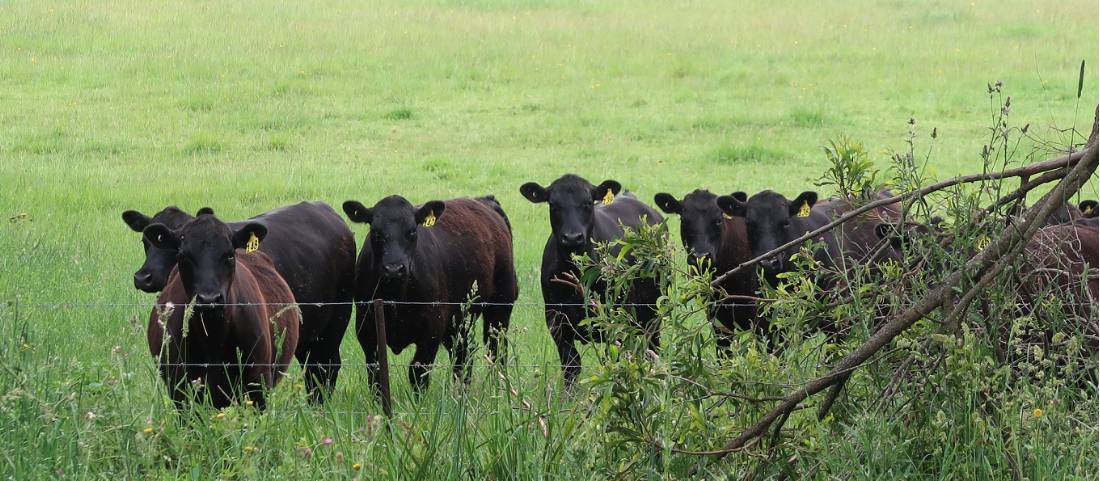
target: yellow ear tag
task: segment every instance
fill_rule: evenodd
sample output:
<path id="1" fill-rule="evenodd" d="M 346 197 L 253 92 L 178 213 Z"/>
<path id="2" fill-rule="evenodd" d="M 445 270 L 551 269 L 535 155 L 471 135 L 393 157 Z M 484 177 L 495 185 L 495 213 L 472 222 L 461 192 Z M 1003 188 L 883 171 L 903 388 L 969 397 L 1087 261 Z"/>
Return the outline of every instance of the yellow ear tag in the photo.
<path id="1" fill-rule="evenodd" d="M 606 194 L 602 199 L 602 204 L 605 205 L 609 205 L 613 203 L 615 195 L 611 189 L 608 189 Z"/>
<path id="2" fill-rule="evenodd" d="M 1083 214 L 1088 215 L 1092 213 L 1093 212 L 1093 208 L 1094 207 L 1090 206 L 1083 210 Z"/>
<path id="3" fill-rule="evenodd" d="M 422 225 L 425 227 L 431 227 L 435 225 L 437 219 L 433 212 L 429 212 L 427 216 L 424 220 Z"/>
<path id="4" fill-rule="evenodd" d="M 260 244 L 260 240 L 255 233 L 250 233 L 250 237 L 245 246 L 245 251 L 250 253 L 258 250 Z"/>
<path id="5" fill-rule="evenodd" d="M 811 208 L 808 202 L 804 201 L 798 213 L 798 217 L 809 217 L 811 210 Z"/>
<path id="6" fill-rule="evenodd" d="M 733 216 L 732 216 L 727 213 L 722 212 L 724 213 L 722 214 L 724 219 L 731 220 L 733 219 Z"/>
<path id="7" fill-rule="evenodd" d="M 991 238 L 987 236 L 983 236 L 977 240 L 976 245 L 977 250 L 983 250 L 989 246 L 991 242 Z"/>

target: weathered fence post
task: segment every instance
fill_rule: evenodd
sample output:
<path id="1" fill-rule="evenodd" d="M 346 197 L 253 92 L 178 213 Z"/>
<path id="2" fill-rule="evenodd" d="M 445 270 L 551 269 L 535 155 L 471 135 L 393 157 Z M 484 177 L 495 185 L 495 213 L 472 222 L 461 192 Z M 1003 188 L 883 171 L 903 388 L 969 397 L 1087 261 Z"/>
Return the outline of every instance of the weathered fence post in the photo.
<path id="1" fill-rule="evenodd" d="M 388 418 L 392 418 L 392 409 L 388 369 L 387 346 L 384 312 L 384 302 L 380 299 L 374 300 L 376 338 L 377 342 L 377 346 L 378 378 L 380 390 L 381 401 L 384 413 Z"/>

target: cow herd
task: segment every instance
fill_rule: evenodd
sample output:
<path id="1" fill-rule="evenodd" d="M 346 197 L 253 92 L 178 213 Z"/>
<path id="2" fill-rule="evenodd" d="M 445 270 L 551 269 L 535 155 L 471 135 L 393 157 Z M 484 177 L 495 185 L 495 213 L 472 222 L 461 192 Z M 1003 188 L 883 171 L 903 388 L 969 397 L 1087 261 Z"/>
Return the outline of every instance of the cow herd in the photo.
<path id="1" fill-rule="evenodd" d="M 340 345 L 356 305 L 356 336 L 365 354 L 371 383 L 377 384 L 376 316 L 370 301 L 382 299 L 387 344 L 395 353 L 416 346 L 408 373 L 411 385 L 422 390 L 441 345 L 449 352 L 457 378 L 469 379 L 469 336 L 475 319 L 482 318 L 483 341 L 491 358 L 498 356 L 518 293 L 511 222 L 494 196 L 430 201 L 417 206 L 394 194 L 369 207 L 352 199 L 342 205 L 346 218 L 371 227 L 359 250 L 347 222 L 330 206 L 320 202 L 305 202 L 276 209 L 243 221 L 224 223 L 207 207 L 192 215 L 170 206 L 150 217 L 133 210 L 121 214 L 128 227 L 142 234 L 146 261 L 134 275 L 135 288 L 159 295 L 148 325 L 148 345 L 174 401 L 180 405 L 198 389 L 218 408 L 244 396 L 262 410 L 265 390 L 274 386 L 294 356 L 302 366 L 310 401 L 321 403 L 334 388 L 341 365 Z M 548 204 L 551 232 L 544 246 L 540 279 L 548 331 L 558 351 L 566 385 L 574 383 L 582 367 L 577 343 L 600 342 L 602 335 L 582 320 L 590 314 L 577 286 L 562 280 L 581 277 L 575 255 L 597 256 L 596 245 L 621 239 L 628 230 L 664 222 L 662 215 L 611 179 L 595 185 L 576 175 L 565 175 L 546 186 L 530 181 L 518 189 L 529 202 Z M 772 251 L 824 225 L 854 207 L 840 198 L 820 200 L 815 192 L 805 192 L 791 199 L 772 191 L 723 195 L 697 189 L 681 198 L 662 192 L 653 199 L 662 213 L 680 216 L 680 236 L 690 265 L 723 273 L 750 259 Z M 904 229 L 899 227 L 900 206 L 886 203 L 817 238 L 814 259 L 825 267 L 865 266 L 872 270 L 886 261 L 904 262 Z M 783 273 L 795 269 L 790 260 L 794 250 L 762 260 L 758 269 L 744 269 L 724 278 L 715 290 L 708 316 L 715 324 L 719 353 L 731 342 L 728 334 L 746 329 L 768 337 L 770 330 L 751 302 L 720 302 L 731 297 L 754 298 L 763 282 L 775 284 Z M 1049 253 L 1044 257 L 1094 270 L 1097 265 L 1096 202 L 1087 201 L 1078 206 L 1064 205 L 1027 249 Z M 652 350 L 659 349 L 660 328 L 654 305 L 660 293 L 655 280 L 640 278 L 631 283 L 627 300 Z M 1096 306 L 1096 276 L 1089 277 L 1090 305 Z M 825 288 L 838 281 L 837 276 L 819 275 L 816 281 Z M 596 279 L 594 290 L 606 289 L 606 283 Z"/>

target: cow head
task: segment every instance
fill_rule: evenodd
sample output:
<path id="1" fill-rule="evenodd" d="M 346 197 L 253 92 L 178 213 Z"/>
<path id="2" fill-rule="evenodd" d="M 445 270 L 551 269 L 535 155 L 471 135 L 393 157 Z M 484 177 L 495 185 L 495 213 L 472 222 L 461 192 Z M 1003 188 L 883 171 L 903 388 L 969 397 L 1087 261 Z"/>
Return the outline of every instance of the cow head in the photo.
<path id="1" fill-rule="evenodd" d="M 143 243 L 145 254 L 145 260 L 142 266 L 134 273 L 134 287 L 142 291 L 152 293 L 161 291 L 165 286 L 168 276 L 175 265 L 177 252 L 175 249 L 162 249 L 153 245 L 143 237 Z M 134 210 L 129 210 L 122 213 L 122 219 L 135 232 L 142 233 L 147 226 L 154 224 L 161 224 L 171 229 L 178 229 L 195 218 L 174 206 L 169 206 L 151 217 Z"/>
<path id="2" fill-rule="evenodd" d="M 606 180 L 598 186 L 594 186 L 586 180 L 576 175 L 568 174 L 556 180 L 547 187 L 543 187 L 534 182 L 525 183 L 520 188 L 521 194 L 533 203 L 549 203 L 551 229 L 558 246 L 566 252 L 575 253 L 585 252 L 591 245 L 591 241 L 595 226 L 595 203 L 621 192 L 621 185 L 615 180 Z"/>
<path id="3" fill-rule="evenodd" d="M 267 234 L 267 228 L 260 223 L 252 222 L 234 230 L 211 214 L 203 214 L 178 229 L 172 229 L 163 224 L 154 223 L 144 229 L 145 241 L 158 248 L 177 252 L 178 272 L 187 297 L 195 300 L 196 309 L 208 311 L 218 309 L 218 305 L 226 303 L 233 280 L 236 264 L 236 250 L 245 248 L 252 242 L 260 242 Z"/>
<path id="4" fill-rule="evenodd" d="M 793 200 L 788 200 L 783 195 L 767 190 L 756 194 L 746 200 L 744 192 L 718 198 L 717 202 L 723 212 L 731 216 L 744 218 L 749 243 L 753 257 L 757 257 L 793 240 L 805 233 L 805 229 L 799 228 L 797 218 L 808 215 L 809 209 L 816 203 L 818 196 L 816 192 L 808 191 L 801 194 Z M 789 265 L 789 254 L 780 254 L 759 262 L 767 275 L 771 276 L 792 269 Z"/>
<path id="5" fill-rule="evenodd" d="M 412 272 L 415 251 L 421 229 L 430 228 L 444 212 L 445 204 L 441 201 L 429 201 L 418 209 L 401 196 L 394 195 L 382 199 L 372 208 L 367 208 L 360 202 L 351 200 L 344 202 L 343 208 L 347 216 L 354 222 L 370 224 L 369 242 L 375 258 L 375 264 L 380 270 L 379 274 L 383 280 L 402 283 L 408 280 Z"/>
<path id="6" fill-rule="evenodd" d="M 681 238 L 688 255 L 688 264 L 702 267 L 708 266 L 714 267 L 715 257 L 719 254 L 724 233 L 728 225 L 728 219 L 717 204 L 718 196 L 706 190 L 695 190 L 684 197 L 682 201 L 667 193 L 660 193 L 655 196 L 655 203 L 664 213 L 679 215 L 681 219 Z M 732 194 L 743 203 L 746 199 L 744 193 Z"/>

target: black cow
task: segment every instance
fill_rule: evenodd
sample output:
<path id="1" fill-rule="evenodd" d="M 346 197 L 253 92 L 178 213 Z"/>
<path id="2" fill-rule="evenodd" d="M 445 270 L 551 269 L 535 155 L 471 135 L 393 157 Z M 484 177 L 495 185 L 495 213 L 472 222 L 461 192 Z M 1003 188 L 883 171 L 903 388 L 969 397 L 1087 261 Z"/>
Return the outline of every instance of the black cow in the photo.
<path id="1" fill-rule="evenodd" d="M 830 199 L 819 204 L 817 192 L 807 191 L 790 201 L 776 192 L 765 190 L 743 201 L 739 199 L 744 195 L 722 196 L 717 201 L 724 212 L 732 216 L 744 218 L 752 256 L 757 257 L 825 225 L 854 207 L 844 199 Z M 843 269 L 868 264 L 875 264 L 888 260 L 901 260 L 900 253 L 890 245 L 884 245 L 876 230 L 877 225 L 886 222 L 893 222 L 901 215 L 897 203 L 873 209 L 832 230 L 820 235 L 813 240 L 823 245 L 814 251 L 814 259 L 826 267 Z M 802 246 L 795 246 L 784 252 L 762 261 L 760 265 L 767 281 L 774 286 L 778 280 L 778 274 L 794 270 L 790 259 Z M 820 276 L 819 284 L 826 288 L 838 279 L 834 276 Z M 882 192 L 877 198 L 887 197 L 890 193 Z"/>
<path id="2" fill-rule="evenodd" d="M 155 222 L 145 228 L 144 239 L 155 248 L 178 252 L 178 267 L 171 272 L 167 284 L 150 316 L 147 338 L 151 354 L 159 360 L 161 374 L 177 406 L 181 407 L 187 396 L 187 385 L 192 382 L 201 385 L 216 407 L 225 407 L 245 392 L 260 410 L 266 406 L 264 391 L 273 387 L 285 372 L 297 346 L 300 318 L 291 289 L 276 270 L 268 256 L 261 252 L 249 252 L 246 248 L 250 241 L 261 242 L 267 232 L 264 225 L 252 222 L 233 229 L 211 215 L 201 215 L 178 230 Z M 186 306 L 194 299 L 194 310 L 189 317 Z"/>
<path id="3" fill-rule="evenodd" d="M 706 190 L 695 190 L 684 197 L 682 201 L 667 193 L 660 193 L 655 196 L 655 204 L 666 214 L 679 215 L 681 219 L 681 239 L 687 254 L 689 266 L 696 267 L 701 271 L 711 270 L 719 275 L 752 258 L 744 218 L 725 215 L 717 204 L 718 196 Z M 766 319 L 757 319 L 754 303 L 744 298 L 721 302 L 728 295 L 752 297 L 756 295 L 757 285 L 755 273 L 749 269 L 744 269 L 724 281 L 711 300 L 720 303 L 708 310 L 708 319 L 719 322 L 724 330 L 715 325 L 719 353 L 724 353 L 729 345 L 734 326 L 742 330 L 753 329 L 760 335 L 767 335 Z M 742 193 L 738 193 L 739 201 L 747 200 Z"/>
<path id="4" fill-rule="evenodd" d="M 1082 201 L 1078 204 L 1078 208 L 1081 213 L 1081 218 L 1097 218 L 1100 213 L 1100 209 L 1096 200 L 1086 200 Z"/>
<path id="5" fill-rule="evenodd" d="M 357 312 L 356 332 L 365 355 L 372 386 L 377 384 L 376 330 L 373 307 L 368 302 L 375 299 L 395 302 L 384 306 L 387 345 L 397 354 L 412 343 L 416 348 L 409 374 L 410 383 L 420 392 L 428 385 L 429 367 L 434 362 L 441 342 L 451 354 L 455 376 L 468 381 L 470 372 L 467 367 L 469 326 L 479 315 L 483 317 L 483 339 L 494 359 L 509 324 L 513 304 L 519 293 L 514 265 L 511 228 L 504 211 L 492 196 L 428 202 L 415 207 L 402 197 L 393 195 L 380 200 L 372 209 L 350 199 L 342 206 L 351 221 L 370 224 L 370 232 L 358 259 L 356 288 Z M 469 319 L 463 319 L 462 304 L 475 294 Z"/>
<path id="6" fill-rule="evenodd" d="M 549 203 L 551 232 L 544 248 L 541 273 L 541 282 L 547 324 L 561 359 L 566 385 L 572 385 L 581 370 L 581 359 L 575 343 L 600 341 L 600 332 L 591 332 L 579 323 L 587 316 L 584 299 L 573 286 L 555 280 L 566 278 L 570 275 L 580 278 L 580 273 L 571 256 L 585 254 L 595 256 L 595 244 L 621 239 L 625 233 L 624 229 L 648 224 L 653 226 L 664 221 L 660 214 L 630 194 L 619 194 L 622 185 L 613 180 L 606 180 L 597 187 L 579 176 L 567 174 L 545 187 L 533 182 L 522 185 L 519 192 L 532 203 Z M 636 279 L 628 297 L 631 304 L 654 304 L 659 296 L 659 289 L 653 279 Z M 644 329 L 653 350 L 659 346 L 659 332 L 654 307 L 637 306 L 634 317 Z M 600 294 L 607 287 L 598 281 L 594 289 Z"/>
<path id="7" fill-rule="evenodd" d="M 254 222 L 267 228 L 267 236 L 258 249 L 270 257 L 275 267 L 290 287 L 301 309 L 302 324 L 296 356 L 304 368 L 305 380 L 311 401 L 321 402 L 325 393 L 330 393 L 335 386 L 341 363 L 339 348 L 351 316 L 354 283 L 355 247 L 354 235 L 340 216 L 328 205 L 322 202 L 303 202 L 273 210 L 242 222 L 232 222 L 228 224 L 233 230 Z M 135 275 L 135 286 L 148 292 L 154 292 L 164 288 L 164 280 L 175 265 L 178 254 L 176 248 L 154 246 L 145 236 L 146 261 Z M 168 207 L 151 218 L 135 211 L 126 211 L 122 217 L 135 231 L 151 222 L 159 223 L 172 230 L 177 230 L 195 218 L 174 207 Z M 202 208 L 197 214 L 214 214 L 210 208 Z"/>
<path id="8" fill-rule="evenodd" d="M 139 290 L 150 293 L 160 292 L 166 284 L 169 274 L 175 266 L 177 253 L 176 249 L 161 249 L 153 245 L 143 236 L 142 240 L 146 255 L 144 263 L 134 275 L 134 286 Z M 175 206 L 168 206 L 151 217 L 134 210 L 126 210 L 122 215 L 124 222 L 135 232 L 142 233 L 147 226 L 156 223 L 161 224 L 173 230 L 178 229 L 194 219 L 193 216 Z"/>

